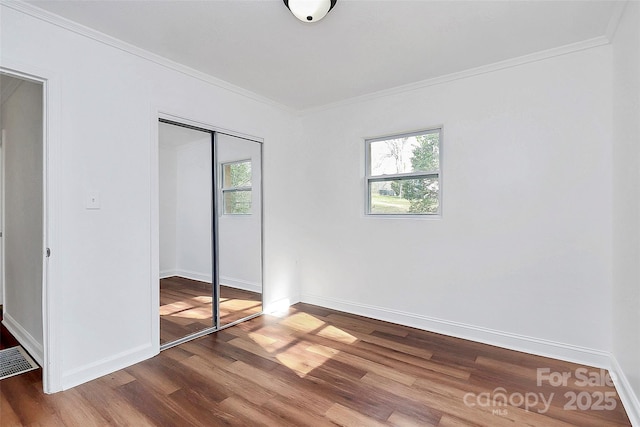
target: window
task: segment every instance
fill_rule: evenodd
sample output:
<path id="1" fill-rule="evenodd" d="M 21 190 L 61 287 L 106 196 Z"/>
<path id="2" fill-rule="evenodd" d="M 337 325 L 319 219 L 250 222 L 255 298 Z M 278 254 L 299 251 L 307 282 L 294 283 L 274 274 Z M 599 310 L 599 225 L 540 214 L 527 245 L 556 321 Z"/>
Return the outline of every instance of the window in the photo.
<path id="1" fill-rule="evenodd" d="M 441 128 L 366 140 L 366 186 L 367 214 L 374 215 L 436 215 L 440 213 L 440 147 L 442 132 Z"/>
<path id="2" fill-rule="evenodd" d="M 252 173 L 250 160 L 244 160 L 222 164 L 222 187 L 223 209 L 224 214 L 232 215 L 251 214 L 252 198 Z"/>

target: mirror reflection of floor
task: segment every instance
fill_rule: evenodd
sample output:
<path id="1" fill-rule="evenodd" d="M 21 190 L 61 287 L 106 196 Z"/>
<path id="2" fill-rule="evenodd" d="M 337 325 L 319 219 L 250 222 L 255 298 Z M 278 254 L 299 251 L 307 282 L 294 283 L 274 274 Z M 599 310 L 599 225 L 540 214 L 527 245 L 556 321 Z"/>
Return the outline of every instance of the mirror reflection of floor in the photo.
<path id="1" fill-rule="evenodd" d="M 160 343 L 164 344 L 213 326 L 212 311 L 212 283 L 203 282 L 174 276 L 160 280 Z M 261 304 L 262 294 L 220 285 L 220 312 L 221 326 L 260 312 L 262 308 Z"/>
<path id="2" fill-rule="evenodd" d="M 262 294 L 225 286 L 220 284 L 220 316 L 221 326 L 254 314 L 259 313 L 262 309 Z"/>

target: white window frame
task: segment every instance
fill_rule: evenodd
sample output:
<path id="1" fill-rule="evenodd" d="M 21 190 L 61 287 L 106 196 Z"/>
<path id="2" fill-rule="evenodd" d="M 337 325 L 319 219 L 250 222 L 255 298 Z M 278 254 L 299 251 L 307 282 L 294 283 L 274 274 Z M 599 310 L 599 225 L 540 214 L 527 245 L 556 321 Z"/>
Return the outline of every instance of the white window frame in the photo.
<path id="1" fill-rule="evenodd" d="M 222 215 L 251 215 L 253 210 L 253 189 L 252 185 L 253 177 L 253 165 L 251 159 L 245 159 L 241 160 L 226 162 L 220 164 L 221 175 L 220 180 L 221 184 L 222 206 Z M 251 167 L 251 176 L 250 185 L 246 186 L 234 186 L 227 187 L 226 184 L 224 174 L 224 170 L 227 165 L 239 164 L 242 163 L 248 163 Z M 248 213 L 234 213 L 226 211 L 226 200 L 225 193 L 234 193 L 236 192 L 250 192 L 251 196 L 251 207 Z"/>
<path id="2" fill-rule="evenodd" d="M 365 216 L 384 218 L 441 218 L 442 214 L 442 198 L 443 184 L 442 180 L 443 138 L 443 126 L 438 126 L 421 130 L 401 133 L 369 138 L 364 138 L 365 144 Z M 376 142 L 428 134 L 439 133 L 439 154 L 438 158 L 439 168 L 437 171 L 425 171 L 395 174 L 371 175 L 371 144 Z M 371 199 L 370 188 L 371 184 L 377 182 L 392 181 L 414 179 L 424 179 L 427 178 L 438 178 L 438 210 L 434 213 L 371 213 Z"/>

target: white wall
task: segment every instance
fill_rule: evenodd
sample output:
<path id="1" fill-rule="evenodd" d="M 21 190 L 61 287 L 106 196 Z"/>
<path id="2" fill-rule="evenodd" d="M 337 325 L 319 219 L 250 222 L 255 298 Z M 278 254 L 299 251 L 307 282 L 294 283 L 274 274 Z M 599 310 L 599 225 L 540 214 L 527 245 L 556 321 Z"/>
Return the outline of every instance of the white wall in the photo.
<path id="1" fill-rule="evenodd" d="M 176 216 L 177 212 L 177 147 L 172 145 L 163 144 L 162 133 L 163 135 L 163 126 L 169 126 L 160 124 L 159 129 L 159 262 L 160 278 L 172 276 L 177 269 L 177 245 L 176 224 L 177 220 Z"/>
<path id="2" fill-rule="evenodd" d="M 611 206 L 611 51 L 605 46 L 412 91 L 315 112 L 304 117 L 305 149 L 295 157 L 307 173 L 304 181 L 297 183 L 301 214 L 309 226 L 298 234 L 302 300 L 527 351 L 604 365 L 611 347 Z M 381 219 L 364 217 L 364 138 L 415 130 L 443 124 L 442 219 Z"/>
<path id="3" fill-rule="evenodd" d="M 177 221 L 176 225 L 177 245 L 177 267 L 189 277 L 199 280 L 211 281 L 212 260 L 212 169 L 211 136 L 207 133 L 201 140 L 180 147 L 177 152 L 177 170 L 178 174 L 177 185 Z"/>
<path id="4" fill-rule="evenodd" d="M 640 4 L 636 2 L 629 2 L 618 28 L 613 43 L 613 229 L 613 353 L 621 376 L 619 384 L 629 397 L 627 408 L 630 418 L 640 425 L 640 204 Z M 635 409 L 630 411 L 634 404 Z"/>
<path id="5" fill-rule="evenodd" d="M 43 360 L 42 278 L 43 254 L 43 130 L 42 102 L 43 98 L 42 85 L 24 80 L 1 106 L 0 128 L 4 129 L 3 152 L 5 156 L 4 169 L 5 186 L 4 191 L 4 228 L 3 232 L 5 264 L 4 279 L 4 322 L 8 328 L 42 366 Z"/>
<path id="6" fill-rule="evenodd" d="M 267 306 L 281 299 L 297 299 L 295 262 L 288 243 L 292 240 L 288 225 L 297 221 L 284 206 L 289 197 L 286 190 L 291 178 L 272 166 L 289 153 L 300 132 L 292 115 L 267 103 L 254 100 L 68 30 L 31 16 L 3 3 L 1 7 L 2 67 L 34 70 L 50 80 L 51 171 L 52 234 L 50 239 L 53 255 L 49 262 L 50 324 L 53 339 L 47 375 L 51 376 L 50 391 L 73 386 L 156 354 L 159 347 L 158 285 L 158 245 L 156 180 L 158 166 L 157 149 L 158 110 L 197 121 L 262 137 L 265 141 L 265 196 L 270 202 L 266 204 L 265 239 L 267 265 L 265 295 Z M 100 192 L 101 210 L 85 210 L 85 199 L 88 191 Z"/>
<path id="7" fill-rule="evenodd" d="M 212 171 L 211 133 L 204 132 L 168 124 L 159 123 L 159 179 L 160 213 L 159 221 L 160 231 L 160 278 L 176 275 L 202 281 L 211 282 L 212 266 Z"/>

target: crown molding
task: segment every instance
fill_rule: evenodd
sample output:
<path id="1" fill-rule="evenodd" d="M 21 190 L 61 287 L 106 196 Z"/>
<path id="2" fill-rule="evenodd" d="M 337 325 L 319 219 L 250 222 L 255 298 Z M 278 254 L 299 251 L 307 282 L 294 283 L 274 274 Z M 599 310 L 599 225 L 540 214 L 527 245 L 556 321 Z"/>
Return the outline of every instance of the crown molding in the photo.
<path id="1" fill-rule="evenodd" d="M 534 53 L 461 71 L 383 90 L 374 92 L 351 98 L 319 106 L 301 110 L 298 115 L 302 116 L 323 111 L 392 96 L 454 81 L 518 66 L 597 47 L 609 44 L 610 40 L 605 36 L 599 36 L 594 38 Z"/>
<path id="2" fill-rule="evenodd" d="M 604 35 L 570 44 L 509 59 L 453 73 L 399 86 L 309 108 L 296 108 L 285 105 L 266 97 L 148 51 L 80 24 L 19 0 L 0 0 L 0 4 L 51 24 L 65 29 L 162 66 L 190 76 L 204 82 L 253 100 L 276 108 L 285 112 L 299 117 L 323 111 L 400 94 L 475 76 L 514 67 L 605 45 L 610 44 L 629 0 L 618 1 L 610 18 Z"/>
<path id="3" fill-rule="evenodd" d="M 59 27 L 143 59 L 194 78 L 206 83 L 234 93 L 250 99 L 276 108 L 290 114 L 296 114 L 296 110 L 285 105 L 228 82 L 174 61 L 93 29 L 19 0 L 0 0 L 0 5 L 4 6 L 48 23 Z"/>

